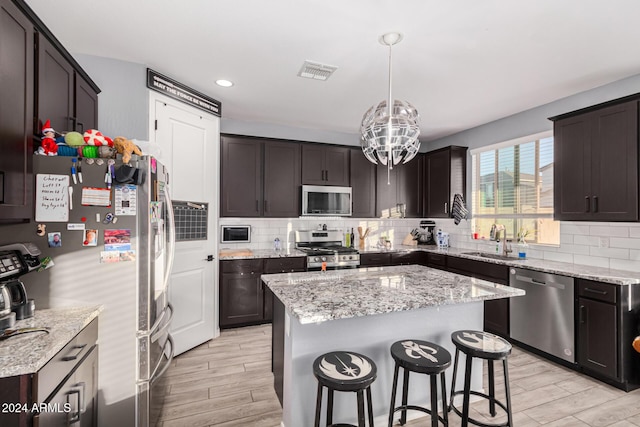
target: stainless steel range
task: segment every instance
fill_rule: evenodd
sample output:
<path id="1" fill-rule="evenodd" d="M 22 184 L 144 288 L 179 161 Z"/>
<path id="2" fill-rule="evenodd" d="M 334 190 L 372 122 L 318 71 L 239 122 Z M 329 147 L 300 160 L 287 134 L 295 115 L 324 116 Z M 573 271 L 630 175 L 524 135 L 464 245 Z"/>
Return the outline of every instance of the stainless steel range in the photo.
<path id="1" fill-rule="evenodd" d="M 313 230 L 309 231 L 295 231 L 295 241 L 297 249 L 307 254 L 307 270 L 320 270 L 325 262 L 327 269 L 336 269 L 357 268 L 360 264 L 360 257 L 358 251 L 353 248 L 349 248 L 342 245 L 342 232 L 334 230 Z"/>

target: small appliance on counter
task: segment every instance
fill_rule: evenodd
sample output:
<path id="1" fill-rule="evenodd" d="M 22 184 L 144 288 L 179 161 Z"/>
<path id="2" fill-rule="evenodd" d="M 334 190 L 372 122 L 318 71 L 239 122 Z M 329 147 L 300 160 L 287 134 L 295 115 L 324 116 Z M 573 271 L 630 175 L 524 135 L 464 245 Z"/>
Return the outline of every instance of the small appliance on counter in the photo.
<path id="1" fill-rule="evenodd" d="M 35 303 L 33 299 L 28 299 L 24 285 L 18 278 L 40 267 L 40 262 L 38 256 L 42 253 L 34 244 L 28 243 L 23 244 L 13 244 L 0 247 L 0 332 L 15 326 L 15 321 L 33 317 L 35 310 Z"/>
<path id="2" fill-rule="evenodd" d="M 434 221 L 430 220 L 421 220 L 420 223 L 420 229 L 416 229 L 414 237 L 417 241 L 419 245 L 436 245 L 435 235 L 434 231 L 436 225 Z"/>

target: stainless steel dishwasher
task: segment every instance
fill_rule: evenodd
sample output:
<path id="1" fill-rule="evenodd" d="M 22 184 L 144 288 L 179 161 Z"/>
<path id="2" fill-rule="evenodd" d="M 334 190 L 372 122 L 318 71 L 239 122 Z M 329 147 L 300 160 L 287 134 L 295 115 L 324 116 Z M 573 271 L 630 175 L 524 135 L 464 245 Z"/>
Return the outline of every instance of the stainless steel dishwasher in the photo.
<path id="1" fill-rule="evenodd" d="M 575 334 L 574 311 L 574 279 L 570 277 L 512 267 L 510 271 L 510 286 L 525 290 L 526 296 L 510 298 L 510 337 L 522 343 L 575 364 Z"/>

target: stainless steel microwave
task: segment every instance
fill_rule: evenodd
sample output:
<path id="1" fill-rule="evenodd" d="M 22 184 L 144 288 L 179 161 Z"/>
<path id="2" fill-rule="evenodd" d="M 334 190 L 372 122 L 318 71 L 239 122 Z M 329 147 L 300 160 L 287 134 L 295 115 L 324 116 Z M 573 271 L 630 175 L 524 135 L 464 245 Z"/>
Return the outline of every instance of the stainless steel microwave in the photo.
<path id="1" fill-rule="evenodd" d="M 302 185 L 302 216 L 352 216 L 352 187 L 328 186 L 318 186 Z"/>
<path id="2" fill-rule="evenodd" d="M 249 243 L 251 240 L 251 226 L 247 225 L 221 225 L 221 243 Z"/>

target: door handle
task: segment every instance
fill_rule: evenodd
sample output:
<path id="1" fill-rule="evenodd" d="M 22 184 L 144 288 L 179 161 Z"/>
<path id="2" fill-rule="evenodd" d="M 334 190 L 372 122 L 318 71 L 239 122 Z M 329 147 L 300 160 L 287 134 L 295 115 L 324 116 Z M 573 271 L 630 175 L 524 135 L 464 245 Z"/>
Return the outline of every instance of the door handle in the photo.
<path id="1" fill-rule="evenodd" d="M 214 261 L 214 256 L 210 254 L 209 254 L 205 260 L 205 261 L 209 261 L 208 262 Z"/>
<path id="2" fill-rule="evenodd" d="M 585 323 L 585 319 L 584 312 L 585 306 L 583 305 L 582 304 L 579 308 L 579 323 L 581 324 Z"/>
<path id="3" fill-rule="evenodd" d="M 590 200 L 589 196 L 585 196 L 585 200 L 586 206 L 585 208 L 587 213 L 591 212 L 590 211 Z"/>
<path id="4" fill-rule="evenodd" d="M 446 201 L 444 204 L 444 213 L 448 214 L 449 213 L 448 210 L 448 204 Z"/>

